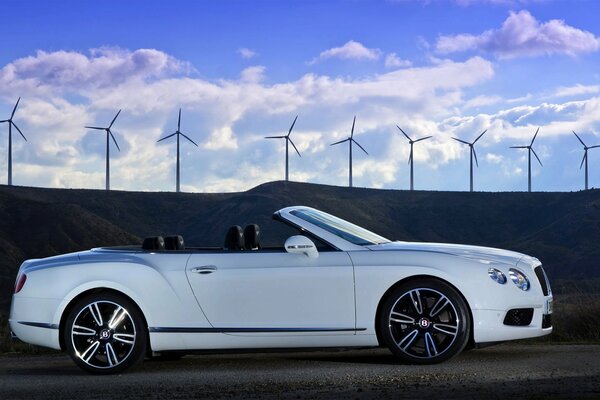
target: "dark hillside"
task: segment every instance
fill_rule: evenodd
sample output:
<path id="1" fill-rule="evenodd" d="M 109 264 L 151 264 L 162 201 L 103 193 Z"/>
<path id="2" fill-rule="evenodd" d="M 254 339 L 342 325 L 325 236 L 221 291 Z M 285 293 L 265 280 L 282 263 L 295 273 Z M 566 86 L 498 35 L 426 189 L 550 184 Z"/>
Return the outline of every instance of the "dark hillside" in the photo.
<path id="1" fill-rule="evenodd" d="M 189 245 L 221 245 L 227 227 L 236 224 L 259 223 L 265 241 L 269 241 L 278 224 L 270 219 L 273 211 L 286 206 L 302 204 L 318 208 L 354 222 L 391 239 L 464 243 L 506 248 L 534 255 L 542 260 L 551 277 L 570 278 L 600 277 L 600 190 L 569 193 L 489 193 L 405 191 L 349 188 L 300 183 L 272 182 L 241 193 L 215 194 L 190 194 L 51 189 L 0 186 L 0 310 L 6 310 L 18 266 L 23 260 L 106 245 L 138 243 L 142 237 L 160 234 L 182 234 Z"/>

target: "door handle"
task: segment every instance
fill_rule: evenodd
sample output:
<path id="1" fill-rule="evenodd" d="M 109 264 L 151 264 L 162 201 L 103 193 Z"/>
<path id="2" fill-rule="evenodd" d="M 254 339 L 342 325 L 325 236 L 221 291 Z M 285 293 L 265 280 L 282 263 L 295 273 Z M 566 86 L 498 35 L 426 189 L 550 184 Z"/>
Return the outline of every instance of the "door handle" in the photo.
<path id="1" fill-rule="evenodd" d="M 206 266 L 201 266 L 192 268 L 191 271 L 191 272 L 201 274 L 209 274 L 214 272 L 217 271 L 217 267 L 213 265 L 204 265 Z"/>

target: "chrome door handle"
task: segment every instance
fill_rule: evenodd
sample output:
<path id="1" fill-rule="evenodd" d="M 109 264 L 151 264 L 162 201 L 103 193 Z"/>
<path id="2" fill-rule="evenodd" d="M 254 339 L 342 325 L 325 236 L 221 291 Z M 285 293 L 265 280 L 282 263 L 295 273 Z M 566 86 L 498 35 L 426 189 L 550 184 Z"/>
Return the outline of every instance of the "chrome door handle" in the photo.
<path id="1" fill-rule="evenodd" d="M 217 267 L 213 265 L 204 265 L 206 266 L 201 266 L 192 268 L 191 271 L 192 272 L 200 274 L 209 274 L 214 272 L 217 271 Z"/>

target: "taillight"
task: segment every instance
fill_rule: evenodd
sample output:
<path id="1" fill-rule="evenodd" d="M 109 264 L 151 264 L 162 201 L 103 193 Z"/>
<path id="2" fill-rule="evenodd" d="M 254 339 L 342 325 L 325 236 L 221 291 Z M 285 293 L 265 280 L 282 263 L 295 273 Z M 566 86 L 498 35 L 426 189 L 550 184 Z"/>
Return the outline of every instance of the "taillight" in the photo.
<path id="1" fill-rule="evenodd" d="M 27 277 L 25 274 L 21 274 L 23 275 L 20 275 L 17 281 L 15 288 L 15 294 L 21 291 L 26 281 Z"/>

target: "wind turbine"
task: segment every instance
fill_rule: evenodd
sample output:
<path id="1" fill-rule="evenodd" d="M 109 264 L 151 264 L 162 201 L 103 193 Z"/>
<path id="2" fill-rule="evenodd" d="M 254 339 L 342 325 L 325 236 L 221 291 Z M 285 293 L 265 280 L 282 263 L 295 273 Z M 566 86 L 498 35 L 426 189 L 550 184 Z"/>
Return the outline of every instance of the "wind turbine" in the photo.
<path id="1" fill-rule="evenodd" d="M 474 146 L 477 141 L 487 132 L 486 128 L 472 143 L 453 137 L 452 139 L 467 145 L 470 147 L 470 192 L 473 192 L 473 158 L 475 158 L 475 162 L 477 167 L 478 167 L 478 162 Z"/>
<path id="2" fill-rule="evenodd" d="M 330 146 L 336 145 L 348 141 L 349 145 L 349 187 L 353 187 L 352 180 L 352 144 L 354 143 L 362 150 L 368 155 L 367 151 L 355 140 L 353 139 L 353 135 L 355 124 L 356 116 L 354 116 L 350 137 L 340 141 L 331 144 Z"/>
<path id="3" fill-rule="evenodd" d="M 119 151 L 120 153 L 120 149 L 112 132 L 111 128 L 122 110 L 120 109 L 115 116 L 108 127 L 85 126 L 85 128 L 89 129 L 102 130 L 106 131 L 106 190 L 110 190 L 110 159 L 109 155 L 110 143 L 109 138 L 111 138 Z"/>
<path id="4" fill-rule="evenodd" d="M 26 142 L 26 138 L 17 125 L 13 122 L 13 118 L 17 108 L 20 101 L 20 96 L 13 110 L 9 119 L 4 120 L 0 120 L 0 123 L 8 123 L 9 128 L 8 145 L 8 180 L 7 182 L 8 186 L 12 186 L 12 127 L 14 126 Z"/>
<path id="5" fill-rule="evenodd" d="M 176 173 L 176 192 L 180 192 L 180 137 L 181 135 L 197 147 L 199 146 L 191 139 L 180 131 L 181 115 L 181 107 L 179 110 L 178 124 L 177 131 L 163 138 L 158 140 L 157 143 L 169 138 L 173 136 L 177 136 L 177 152 Z"/>
<path id="6" fill-rule="evenodd" d="M 298 117 L 299 116 L 296 116 L 291 126 L 287 135 L 277 136 L 268 136 L 264 138 L 271 139 L 282 139 L 282 138 L 286 140 L 286 147 L 285 170 L 285 181 L 289 181 L 289 159 L 288 155 L 289 145 L 291 143 L 298 155 L 301 157 L 301 156 L 298 150 L 293 142 L 290 137 L 292 130 L 295 124 Z"/>
<path id="7" fill-rule="evenodd" d="M 593 148 L 597 148 L 600 147 L 600 145 L 597 145 L 588 147 L 577 134 L 573 131 L 574 134 L 584 147 L 584 155 L 581 163 L 580 168 L 581 169 L 585 161 L 585 190 L 588 190 L 588 150 Z"/>
<path id="8" fill-rule="evenodd" d="M 538 127 L 534 136 L 529 146 L 510 146 L 510 148 L 525 149 L 529 150 L 528 151 L 528 191 L 531 192 L 531 153 L 533 152 L 534 155 L 542 167 L 543 167 L 543 165 L 541 161 L 532 146 L 536 138 L 540 128 Z"/>
<path id="9" fill-rule="evenodd" d="M 413 168 L 414 164 L 413 153 L 413 144 L 420 141 L 425 140 L 432 137 L 433 136 L 427 136 L 416 140 L 412 140 L 397 124 L 397 127 L 402 133 L 409 141 L 410 145 L 410 153 L 408 161 L 408 163 L 410 166 L 410 191 L 414 190 L 414 184 L 413 186 L 414 179 Z"/>

